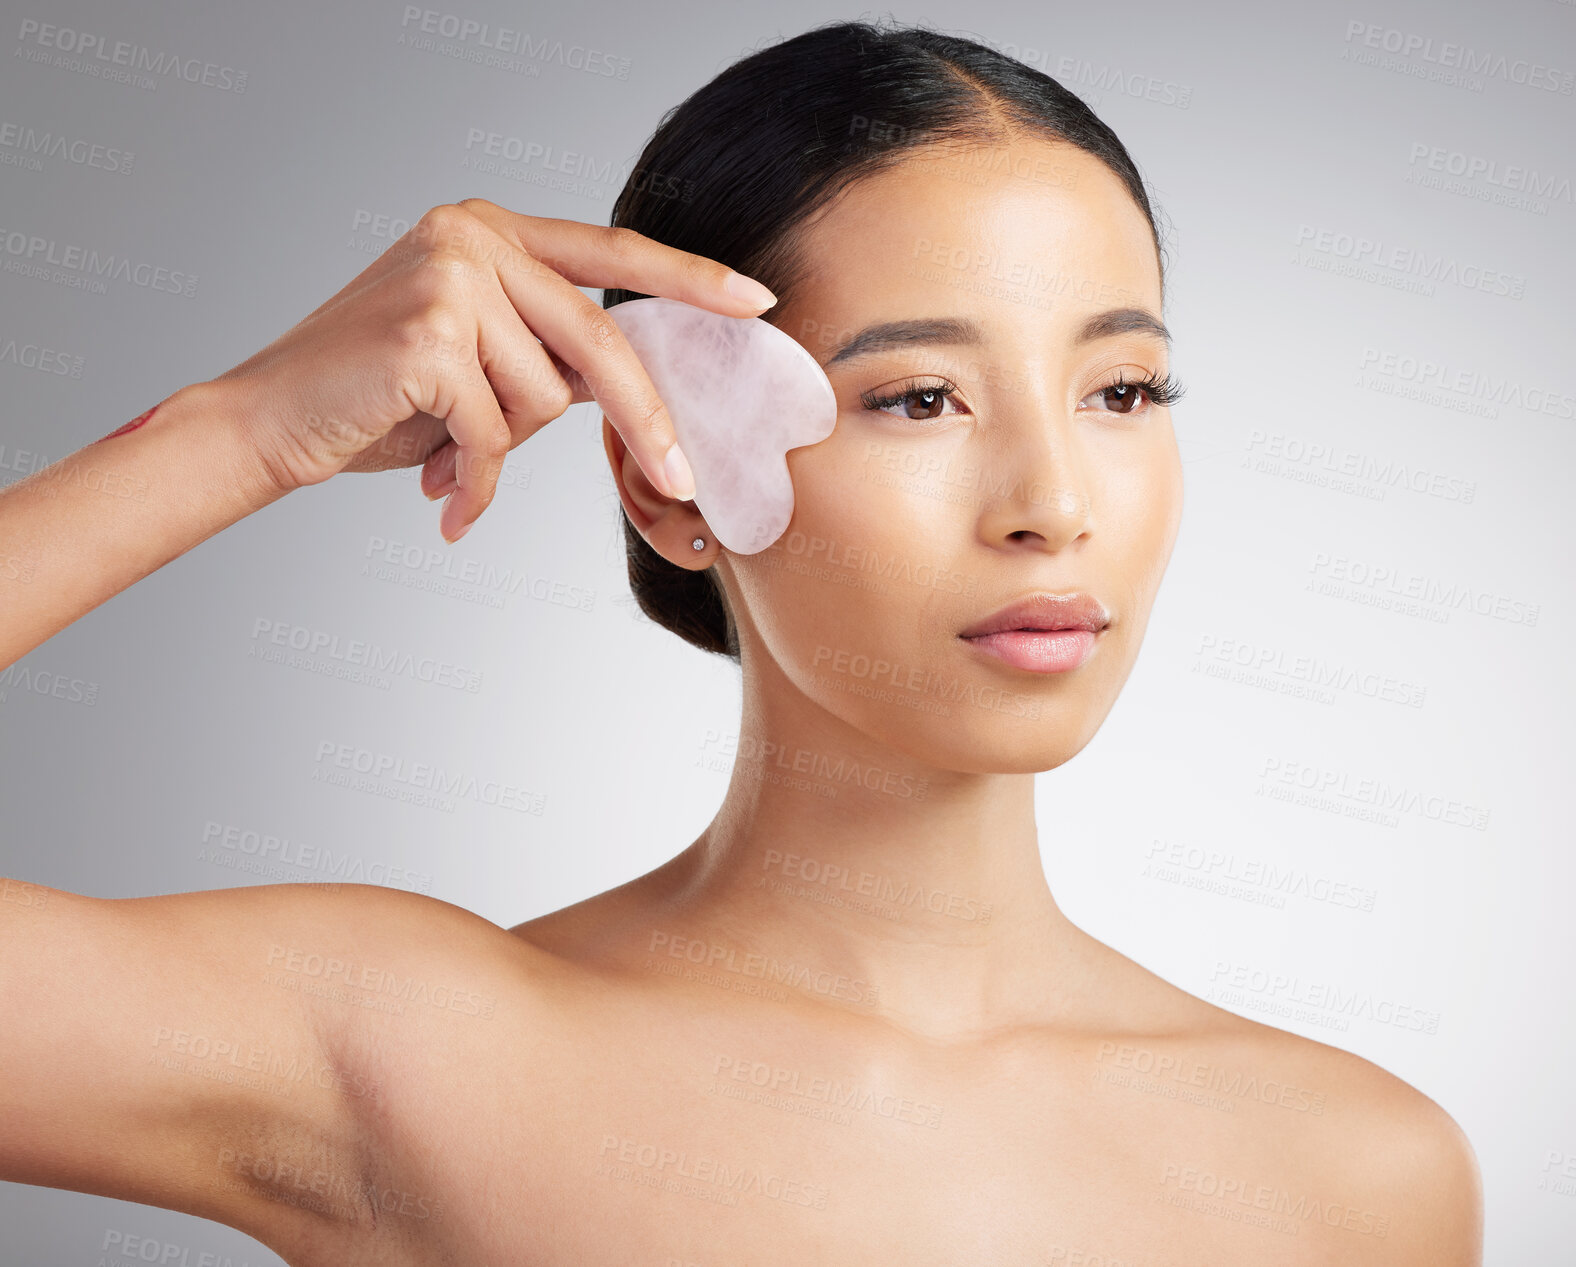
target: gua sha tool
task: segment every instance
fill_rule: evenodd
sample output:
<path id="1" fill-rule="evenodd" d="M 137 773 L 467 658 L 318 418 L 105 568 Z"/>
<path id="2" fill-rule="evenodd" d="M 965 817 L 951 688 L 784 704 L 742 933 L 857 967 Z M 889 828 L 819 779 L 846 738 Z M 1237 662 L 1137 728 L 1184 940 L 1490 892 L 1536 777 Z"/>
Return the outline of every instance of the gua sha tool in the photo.
<path id="1" fill-rule="evenodd" d="M 694 472 L 695 502 L 720 544 L 736 554 L 752 554 L 771 546 L 786 529 L 793 511 L 793 490 L 786 460 L 787 450 L 824 441 L 835 427 L 837 409 L 834 389 L 813 356 L 790 336 L 761 318 L 732 318 L 666 297 L 626 301 L 608 310 L 642 363 L 672 419 L 677 439 Z"/>

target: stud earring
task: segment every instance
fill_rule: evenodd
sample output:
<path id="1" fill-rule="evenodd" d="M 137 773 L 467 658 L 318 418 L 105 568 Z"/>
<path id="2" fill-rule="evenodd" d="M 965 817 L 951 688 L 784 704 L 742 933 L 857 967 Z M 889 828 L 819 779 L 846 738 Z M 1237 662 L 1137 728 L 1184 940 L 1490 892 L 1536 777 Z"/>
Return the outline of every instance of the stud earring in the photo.
<path id="1" fill-rule="evenodd" d="M 698 537 L 692 541 L 693 550 L 700 551 L 704 550 L 706 544 L 704 538 Z"/>

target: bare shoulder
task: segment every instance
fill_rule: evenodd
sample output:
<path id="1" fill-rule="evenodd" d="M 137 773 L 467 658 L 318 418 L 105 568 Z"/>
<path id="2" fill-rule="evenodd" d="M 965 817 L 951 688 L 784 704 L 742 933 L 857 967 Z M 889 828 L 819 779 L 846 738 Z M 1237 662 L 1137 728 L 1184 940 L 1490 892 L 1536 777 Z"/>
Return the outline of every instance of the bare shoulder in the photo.
<path id="1" fill-rule="evenodd" d="M 403 1012 L 408 1020 L 424 1016 L 425 1010 L 408 1005 L 433 1002 L 423 983 L 444 981 L 502 988 L 525 987 L 542 972 L 546 955 L 486 918 L 457 904 L 417 892 L 369 884 L 258 886 L 275 913 L 269 920 L 265 966 L 306 993 L 320 997 L 327 1012 L 355 1021 L 367 1014 Z M 380 996 L 390 1006 L 381 1008 L 374 1000 Z"/>
<path id="2" fill-rule="evenodd" d="M 474 913 L 438 899 L 373 885 L 252 885 L 131 898 L 101 899 L 7 880 L 0 916 L 0 1059 L 0 1178 L 69 1189 L 178 1210 L 238 1227 L 284 1254 L 314 1249 L 330 1260 L 372 1220 L 364 1183 L 387 1125 L 409 1120 L 422 1101 L 408 1090 L 423 1069 L 453 1065 L 486 1049 L 489 1031 L 477 1017 L 525 1018 L 517 1030 L 551 1010 L 540 984 L 545 956 Z"/>
<path id="3" fill-rule="evenodd" d="M 302 902 L 318 905 L 325 917 L 398 944 L 410 937 L 440 945 L 457 936 L 463 946 L 492 942 L 501 950 L 507 943 L 499 935 L 507 936 L 507 930 L 467 908 L 426 894 L 388 886 L 353 883 L 339 883 L 328 885 L 276 886 L 283 890 L 300 890 Z"/>
<path id="4" fill-rule="evenodd" d="M 1368 1059 L 1325 1044 L 1276 1031 L 1278 1043 L 1299 1046 L 1310 1065 L 1318 1067 L 1331 1087 L 1331 1116 L 1350 1144 L 1321 1160 L 1356 1188 L 1370 1194 L 1374 1210 L 1388 1218 L 1384 1263 L 1440 1267 L 1476 1267 L 1481 1263 L 1483 1227 L 1481 1174 L 1474 1148 L 1456 1120 L 1429 1095 Z"/>
<path id="5" fill-rule="evenodd" d="M 336 1060 L 392 1091 L 418 1088 L 433 1067 L 484 1059 L 506 1036 L 540 1029 L 548 1018 L 565 968 L 555 956 L 463 906 L 408 890 L 345 883 L 319 896 L 299 898 L 289 928 L 271 936 L 267 962 L 281 987 L 311 995 L 329 1019 Z"/>
<path id="6" fill-rule="evenodd" d="M 507 930 L 511 936 L 542 954 L 565 963 L 578 963 L 585 966 L 616 959 L 619 946 L 626 940 L 630 922 L 649 910 L 654 895 L 672 884 L 681 862 L 675 857 L 650 872 L 583 899 L 516 924 Z"/>
<path id="7" fill-rule="evenodd" d="M 1291 1164 L 1327 1230 L 1351 1234 L 1334 1238 L 1346 1249 L 1346 1261 L 1397 1267 L 1477 1267 L 1482 1263 L 1483 1220 L 1481 1175 L 1474 1148 L 1460 1125 L 1438 1102 L 1402 1078 L 1358 1054 L 1239 1017 L 1242 1027 L 1233 1041 L 1258 1054 L 1256 1062 L 1289 1085 L 1310 1089 L 1320 1108 L 1317 1119 L 1308 1118 L 1294 1134 L 1299 1155 Z"/>
<path id="8" fill-rule="evenodd" d="M 562 967 L 554 957 L 463 906 L 409 891 L 372 885 L 344 884 L 292 900 L 293 919 L 270 935 L 266 960 L 275 985 L 308 999 L 321 1014 L 326 1057 L 342 1085 L 352 1087 L 343 1173 L 316 1174 L 321 1189 L 344 1195 L 338 1204 L 356 1215 L 315 1229 L 305 1261 L 429 1261 L 444 1237 L 457 1196 L 453 1179 L 438 1158 L 464 1154 L 464 1133 L 509 1099 L 520 1068 L 549 1072 L 563 1045 L 555 1037 Z M 312 1154 L 320 1146 L 311 1135 L 290 1143 L 287 1161 Z M 256 1151 L 284 1153 L 283 1145 L 269 1139 Z M 268 1197 L 281 1203 L 301 1198 L 281 1191 Z"/>
<path id="9" fill-rule="evenodd" d="M 1236 1166 L 1230 1179 L 1271 1209 L 1290 1211 L 1303 1236 L 1314 1235 L 1345 1263 L 1395 1267 L 1480 1267 L 1483 1235 L 1482 1184 L 1476 1153 L 1458 1122 L 1430 1096 L 1373 1061 L 1352 1052 L 1250 1019 L 1198 998 L 1113 952 L 1108 968 L 1142 1004 L 1131 1032 L 1114 1031 L 1100 1046 L 1094 1059 L 1124 1085 L 1144 1087 L 1151 1098 L 1172 1097 L 1219 1111 L 1188 1117 L 1190 1146 L 1182 1155 L 1200 1159 L 1198 1176 L 1174 1175 L 1174 1187 L 1197 1183 L 1196 1195 Z"/>
<path id="10" fill-rule="evenodd" d="M 302 987 L 341 1003 L 343 1017 L 364 1029 L 404 1036 L 456 1033 L 455 1016 L 486 1016 L 528 1009 L 551 970 L 551 956 L 507 929 L 457 904 L 419 893 L 374 885 L 340 884 L 318 896 L 299 898 L 291 936 L 276 936 L 269 950 L 269 966 L 298 978 Z"/>

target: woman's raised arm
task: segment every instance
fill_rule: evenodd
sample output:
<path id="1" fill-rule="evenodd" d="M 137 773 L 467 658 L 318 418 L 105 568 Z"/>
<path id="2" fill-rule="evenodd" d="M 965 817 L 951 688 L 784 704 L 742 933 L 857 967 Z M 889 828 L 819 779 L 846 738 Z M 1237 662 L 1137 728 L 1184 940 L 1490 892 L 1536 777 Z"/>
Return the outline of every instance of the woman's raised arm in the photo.
<path id="1" fill-rule="evenodd" d="M 616 287 L 683 300 L 731 316 L 753 316 L 775 301 L 768 290 L 715 261 L 662 245 L 629 230 L 516 214 L 483 199 L 437 206 L 342 290 L 265 349 L 217 378 L 181 389 L 138 419 L 0 492 L 0 667 L 5 667 L 88 611 L 220 530 L 290 492 L 347 470 L 366 471 L 423 464 L 422 488 L 429 498 L 449 495 L 439 525 L 446 540 L 456 541 L 490 504 L 506 453 L 576 402 L 596 399 L 653 483 L 671 497 L 692 496 L 693 480 L 657 391 L 614 320 L 578 286 Z M 136 497 L 99 497 L 106 480 L 137 489 Z"/>
<path id="2" fill-rule="evenodd" d="M 489 1041 L 507 1042 L 538 1008 L 541 954 L 480 916 L 432 897 L 369 885 L 265 885 L 126 899 L 99 899 L 13 879 L 0 880 L 0 1180 L 80 1191 L 177 1210 L 239 1228 L 292 1260 L 365 1261 L 349 1251 L 380 1227 L 375 1193 L 385 1181 L 379 1134 L 405 1111 L 411 1071 L 482 1060 Z M 429 1208 L 440 1194 L 422 1192 Z"/>
<path id="3" fill-rule="evenodd" d="M 122 430 L 89 445 L 0 491 L 0 667 L 5 667 L 89 611 L 213 535 L 283 495 L 260 460 L 249 451 L 219 385 L 202 382 L 183 388 Z M 110 485 L 133 495 L 105 497 L 100 492 Z"/>

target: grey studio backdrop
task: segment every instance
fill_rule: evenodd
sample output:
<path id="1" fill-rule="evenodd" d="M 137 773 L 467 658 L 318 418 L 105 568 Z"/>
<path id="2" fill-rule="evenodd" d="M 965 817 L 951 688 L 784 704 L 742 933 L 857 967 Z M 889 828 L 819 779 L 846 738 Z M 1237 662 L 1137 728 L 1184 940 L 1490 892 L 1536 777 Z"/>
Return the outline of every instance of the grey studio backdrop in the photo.
<path id="1" fill-rule="evenodd" d="M 1075 922 L 1180 986 L 1251 1017 L 1360 1053 L 1438 1099 L 1474 1141 L 1485 1179 L 1488 1263 L 1568 1264 L 1576 1238 L 1576 1102 L 1570 1092 L 1572 921 L 1569 560 L 1576 395 L 1572 383 L 1576 4 L 1539 0 L 1494 4 L 1074 5 L 978 0 L 891 11 L 895 17 L 983 38 L 1053 74 L 1088 100 L 1131 149 L 1168 220 L 1173 366 L 1191 390 L 1174 414 L 1186 467 L 1184 526 L 1135 671 L 1101 733 L 1071 764 L 1039 776 L 1038 821 L 1051 888 Z M 0 874 L 97 896 L 125 897 L 287 880 L 356 880 L 419 889 L 508 926 L 618 884 L 666 860 L 702 830 L 724 792 L 737 741 L 738 673 L 646 621 L 627 591 L 618 508 L 592 405 L 577 406 L 510 456 L 496 502 L 462 543 L 447 548 L 412 471 L 341 477 L 277 501 L 122 593 L 0 674 Z M 340 288 L 430 206 L 477 194 L 523 212 L 601 222 L 661 114 L 746 51 L 850 12 L 818 4 L 330 5 L 207 6 L 7 3 L 0 59 L 0 481 L 12 482 L 257 351 Z M 141 1238 L 191 1262 L 279 1263 L 242 1233 L 192 1217 L 93 1196 L 0 1184 L 0 1264 L 88 1267 Z M 932 258 L 939 284 L 1011 286 L 990 267 Z M 433 794 L 408 772 L 438 766 L 461 790 Z"/>

